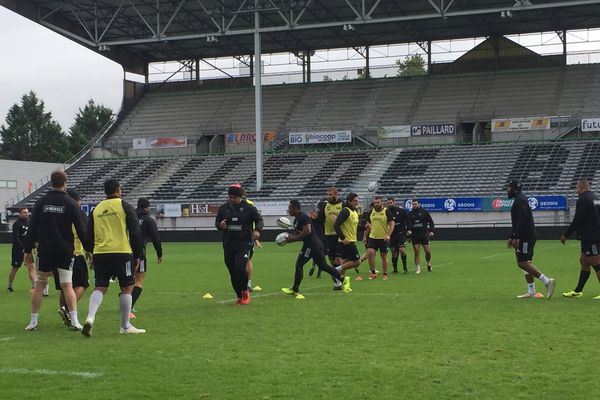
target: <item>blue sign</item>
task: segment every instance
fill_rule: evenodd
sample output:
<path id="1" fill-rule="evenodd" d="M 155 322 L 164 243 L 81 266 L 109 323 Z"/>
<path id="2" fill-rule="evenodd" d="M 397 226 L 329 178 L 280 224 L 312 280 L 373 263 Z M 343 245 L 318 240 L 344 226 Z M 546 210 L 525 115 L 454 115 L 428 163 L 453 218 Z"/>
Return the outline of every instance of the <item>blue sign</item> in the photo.
<path id="1" fill-rule="evenodd" d="M 567 210 L 567 198 L 564 196 L 529 196 L 528 201 L 531 208 L 535 211 L 546 211 Z"/>
<path id="2" fill-rule="evenodd" d="M 509 211 L 513 201 L 512 199 L 487 197 L 483 198 L 465 197 L 451 197 L 446 198 L 419 198 L 421 208 L 431 212 L 466 212 L 489 211 Z M 568 210 L 567 198 L 564 196 L 528 196 L 529 204 L 533 211 L 559 211 Z M 405 210 L 410 210 L 413 202 L 409 199 L 404 202 Z"/>
<path id="3" fill-rule="evenodd" d="M 93 210 L 96 206 L 96 204 L 81 204 L 80 209 L 87 215 L 85 216 L 89 216 Z"/>
<path id="4" fill-rule="evenodd" d="M 460 198 L 456 197 L 454 198 L 423 198 L 419 199 L 420 206 L 427 211 L 442 212 L 462 212 L 483 211 L 483 198 Z M 405 209 L 409 211 L 412 207 L 412 200 L 405 200 Z"/>

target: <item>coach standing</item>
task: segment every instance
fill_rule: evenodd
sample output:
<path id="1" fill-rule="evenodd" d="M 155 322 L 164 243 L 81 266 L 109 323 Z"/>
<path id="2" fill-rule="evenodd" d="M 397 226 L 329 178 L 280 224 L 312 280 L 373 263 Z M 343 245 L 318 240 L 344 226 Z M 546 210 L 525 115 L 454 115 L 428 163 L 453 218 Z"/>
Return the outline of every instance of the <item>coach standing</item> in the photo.
<path id="1" fill-rule="evenodd" d="M 215 225 L 217 229 L 223 232 L 223 238 L 224 260 L 230 274 L 232 286 L 237 296 L 237 304 L 247 305 L 250 301 L 248 286 L 248 276 L 246 267 L 254 241 L 260 239 L 260 233 L 263 228 L 263 220 L 257 209 L 242 199 L 243 189 L 237 186 L 229 186 L 228 191 L 228 202 L 220 207 L 215 220 Z"/>
<path id="2" fill-rule="evenodd" d="M 82 327 L 79 323 L 77 313 L 77 300 L 72 284 L 72 277 L 74 258 L 74 240 L 73 227 L 79 237 L 84 237 L 83 223 L 78 205 L 66 194 L 67 176 L 64 171 L 56 171 L 51 174 L 51 182 L 52 188 L 35 204 L 28 233 L 25 239 L 24 250 L 25 263 L 33 263 L 31 252 L 35 242 L 39 242 L 38 249 L 39 259 L 36 284 L 32 296 L 32 310 L 30 323 L 25 329 L 30 331 L 37 330 L 39 312 L 41 305 L 42 293 L 48 282 L 53 270 L 57 269 L 60 283 L 71 318 L 71 328 L 79 331 Z"/>
<path id="3" fill-rule="evenodd" d="M 566 232 L 559 238 L 564 245 L 568 238 L 573 232 L 577 232 L 578 237 L 581 242 L 580 264 L 581 268 L 579 279 L 577 286 L 573 291 L 563 293 L 564 297 L 581 297 L 583 289 L 591 273 L 590 268 L 594 268 L 600 281 L 600 201 L 591 190 L 589 182 L 582 178 L 577 184 L 576 191 L 579 195 L 573 220 Z M 600 299 L 600 295 L 593 298 Z"/>

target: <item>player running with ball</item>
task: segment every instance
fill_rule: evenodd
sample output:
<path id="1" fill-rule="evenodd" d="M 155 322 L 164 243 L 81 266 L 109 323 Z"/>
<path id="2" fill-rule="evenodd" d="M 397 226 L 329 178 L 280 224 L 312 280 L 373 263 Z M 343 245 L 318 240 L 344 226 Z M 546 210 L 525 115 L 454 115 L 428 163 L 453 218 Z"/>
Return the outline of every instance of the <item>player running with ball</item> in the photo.
<path id="1" fill-rule="evenodd" d="M 331 275 L 335 283 L 334 290 L 340 290 L 342 287 L 342 279 L 344 282 L 344 291 L 349 291 L 350 286 L 350 277 L 343 278 L 340 273 L 326 263 L 323 243 L 319 240 L 307 214 L 301 211 L 301 207 L 298 200 L 290 200 L 288 208 L 288 214 L 295 218 L 294 223 L 294 233 L 287 238 L 283 244 L 294 243 L 292 242 L 302 241 L 303 245 L 297 258 L 295 268 L 295 276 L 292 288 L 281 288 L 284 293 L 292 295 L 298 295 L 300 285 L 303 278 L 303 270 L 304 266 L 309 260 L 313 259 L 316 263 L 319 269 Z"/>

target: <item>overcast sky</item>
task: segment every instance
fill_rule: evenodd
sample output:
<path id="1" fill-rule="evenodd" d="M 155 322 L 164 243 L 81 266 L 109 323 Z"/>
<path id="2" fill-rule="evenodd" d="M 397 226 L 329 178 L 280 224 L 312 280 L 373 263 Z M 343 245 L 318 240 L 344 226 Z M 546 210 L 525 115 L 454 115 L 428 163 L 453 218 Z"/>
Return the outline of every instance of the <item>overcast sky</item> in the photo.
<path id="1" fill-rule="evenodd" d="M 51 111 L 55 120 L 59 122 L 64 131 L 68 131 L 79 108 L 84 106 L 90 98 L 116 112 L 120 106 L 122 94 L 122 81 L 123 73 L 120 65 L 58 34 L 0 6 L 0 33 L 3 37 L 0 41 L 0 125 L 5 123 L 6 114 L 13 103 L 19 103 L 22 95 L 32 90 L 43 100 L 47 111 Z"/>

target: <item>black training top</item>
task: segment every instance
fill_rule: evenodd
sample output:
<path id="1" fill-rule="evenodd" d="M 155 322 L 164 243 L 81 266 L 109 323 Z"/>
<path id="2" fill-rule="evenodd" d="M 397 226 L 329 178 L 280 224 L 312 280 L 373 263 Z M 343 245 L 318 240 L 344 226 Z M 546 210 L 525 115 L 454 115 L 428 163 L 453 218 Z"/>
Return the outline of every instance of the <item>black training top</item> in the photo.
<path id="1" fill-rule="evenodd" d="M 79 238 L 85 237 L 85 234 L 80 209 L 75 201 L 69 197 L 67 193 L 59 190 L 51 189 L 48 193 L 38 200 L 35 204 L 30 223 L 28 233 L 25 239 L 24 248 L 25 253 L 30 253 L 35 242 L 39 242 L 38 251 L 40 257 L 52 256 L 68 258 L 73 256 L 74 248 L 74 237 L 72 227 L 74 227 Z"/>
<path id="2" fill-rule="evenodd" d="M 319 239 L 315 228 L 307 214 L 301 211 L 295 218 L 294 223 L 294 229 L 296 234 L 300 234 L 303 230 L 306 225 L 311 225 L 311 233 L 307 236 L 303 238 L 303 243 L 304 247 L 315 248 L 323 244 L 321 242 Z"/>
<path id="3" fill-rule="evenodd" d="M 262 232 L 263 226 L 263 218 L 255 207 L 243 200 L 239 205 L 233 205 L 228 202 L 224 204 L 219 208 L 215 221 L 215 227 L 223 232 L 223 248 L 239 249 L 245 247 L 251 247 L 254 241 L 252 233 L 254 229 Z M 221 229 L 220 224 L 222 220 L 226 220 L 227 228 L 224 230 Z"/>
<path id="4" fill-rule="evenodd" d="M 413 236 L 425 236 L 429 232 L 434 232 L 434 223 L 430 214 L 428 211 L 420 207 L 416 210 L 412 209 L 408 214 L 409 218 L 409 226 L 411 230 Z"/>
<path id="5" fill-rule="evenodd" d="M 594 193 L 590 191 L 587 191 L 580 194 L 576 204 L 575 214 L 572 222 L 564 234 L 565 237 L 569 237 L 575 230 L 579 239 L 585 241 L 600 242 L 600 200 L 598 200 Z"/>
<path id="6" fill-rule="evenodd" d="M 511 211 L 512 230 L 511 237 L 513 239 L 521 239 L 519 240 L 527 239 L 531 240 L 536 238 L 536 233 L 534 220 L 532 210 L 525 195 L 521 193 L 519 193 L 515 196 Z"/>
<path id="7" fill-rule="evenodd" d="M 392 235 L 404 234 L 406 231 L 411 229 L 411 222 L 408 214 L 403 208 L 392 206 L 387 208 L 391 213 L 393 217 L 394 223 L 394 230 Z"/>
<path id="8" fill-rule="evenodd" d="M 17 250 L 23 251 L 25 238 L 27 234 L 28 230 L 28 220 L 23 219 L 19 218 L 12 224 L 12 240 L 13 248 Z"/>
<path id="9" fill-rule="evenodd" d="M 143 209 L 138 208 L 136 211 L 138 218 L 140 226 L 140 230 L 142 245 L 142 256 L 146 256 L 146 247 L 149 240 L 151 240 L 155 249 L 156 253 L 159 258 L 163 255 L 160 237 L 159 236 L 157 225 L 154 219 Z"/>

